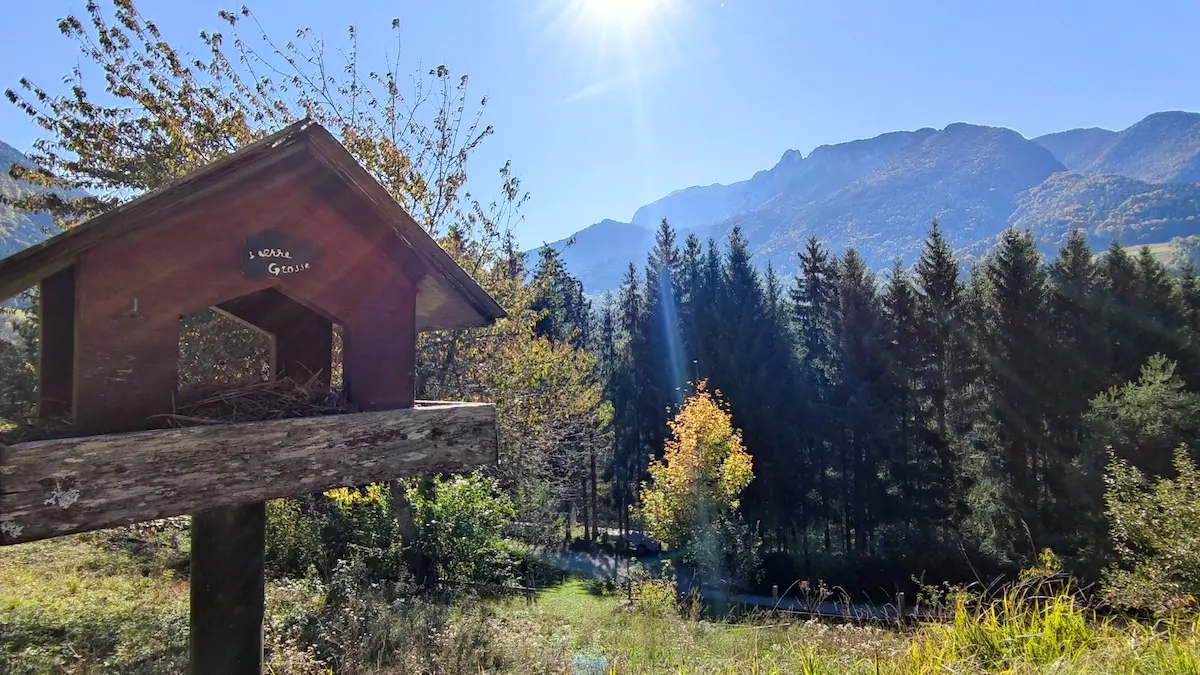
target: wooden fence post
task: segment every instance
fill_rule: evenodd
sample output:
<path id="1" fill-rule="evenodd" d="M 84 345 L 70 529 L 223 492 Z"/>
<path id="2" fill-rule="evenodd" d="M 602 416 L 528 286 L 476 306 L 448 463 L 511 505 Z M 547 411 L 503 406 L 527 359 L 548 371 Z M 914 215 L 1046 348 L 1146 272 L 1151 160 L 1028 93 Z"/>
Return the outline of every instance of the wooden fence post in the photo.
<path id="1" fill-rule="evenodd" d="M 263 665 L 264 563 L 266 504 L 259 503 L 210 509 L 192 515 L 192 524 L 190 669 L 192 675 L 260 675 Z"/>

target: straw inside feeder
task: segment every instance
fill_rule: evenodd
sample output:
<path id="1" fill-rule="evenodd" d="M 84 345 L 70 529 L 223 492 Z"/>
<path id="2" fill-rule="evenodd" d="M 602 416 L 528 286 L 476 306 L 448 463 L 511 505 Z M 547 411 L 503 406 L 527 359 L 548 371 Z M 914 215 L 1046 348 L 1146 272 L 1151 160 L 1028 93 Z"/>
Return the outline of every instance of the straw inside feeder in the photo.
<path id="1" fill-rule="evenodd" d="M 182 390 L 174 401 L 174 413 L 154 416 L 148 420 L 147 429 L 184 427 L 344 414 L 359 411 L 346 400 L 342 388 L 330 388 L 317 373 L 302 382 L 289 377 L 234 386 L 204 386 Z M 24 442 L 65 438 L 77 435 L 70 419 L 58 417 L 31 420 L 0 434 L 0 444 L 10 445 Z"/>

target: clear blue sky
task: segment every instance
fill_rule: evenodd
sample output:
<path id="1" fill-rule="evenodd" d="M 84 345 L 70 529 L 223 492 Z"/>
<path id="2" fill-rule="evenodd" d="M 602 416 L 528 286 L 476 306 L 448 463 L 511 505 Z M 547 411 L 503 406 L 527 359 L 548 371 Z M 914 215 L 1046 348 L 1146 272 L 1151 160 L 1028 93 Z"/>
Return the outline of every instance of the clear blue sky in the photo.
<path id="1" fill-rule="evenodd" d="M 444 64 L 471 75 L 475 93 L 490 96 L 487 119 L 498 130 L 472 162 L 474 191 L 487 193 L 493 170 L 510 158 L 532 198 L 517 232 L 526 247 L 553 240 L 606 217 L 627 221 L 637 207 L 687 185 L 737 181 L 774 164 L 786 148 L 802 150 L 891 131 L 963 121 L 1012 127 L 1028 136 L 1085 125 L 1122 129 L 1151 112 L 1167 109 L 1200 110 L 1199 2 L 1195 0 L 1111 1 L 1027 0 L 426 0 L 246 0 L 269 32 L 287 39 L 297 27 L 311 26 L 337 42 L 351 22 L 360 28 L 363 48 L 382 54 L 391 17 L 402 19 L 406 56 L 412 66 Z M 56 31 L 57 18 L 83 10 L 84 0 L 6 0 L 0 31 L 0 87 L 12 86 L 21 75 L 53 87 L 79 56 Z M 236 9 L 243 1 L 141 0 L 137 6 L 176 43 L 195 47 L 199 30 L 219 28 L 217 9 Z M 0 102 L 0 139 L 25 150 L 39 131 L 7 102 Z"/>

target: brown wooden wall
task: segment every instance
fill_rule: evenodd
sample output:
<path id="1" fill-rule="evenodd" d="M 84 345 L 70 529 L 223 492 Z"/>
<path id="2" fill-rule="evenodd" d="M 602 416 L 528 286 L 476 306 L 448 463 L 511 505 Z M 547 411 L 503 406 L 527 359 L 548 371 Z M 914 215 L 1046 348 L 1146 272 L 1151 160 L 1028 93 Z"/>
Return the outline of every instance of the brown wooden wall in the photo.
<path id="1" fill-rule="evenodd" d="M 407 259 L 397 237 L 378 235 L 374 242 L 335 208 L 342 193 L 316 193 L 309 177 L 276 169 L 234 185 L 198 207 L 165 217 L 163 223 L 99 245 L 83 254 L 75 265 L 74 378 L 73 406 L 77 428 L 89 434 L 144 429 L 147 416 L 170 411 L 177 382 L 179 317 L 272 287 L 345 329 L 343 376 L 351 402 L 367 410 L 409 407 L 414 398 L 415 314 L 415 283 L 397 262 Z M 240 273 L 239 258 L 246 238 L 271 228 L 317 245 L 322 255 L 310 270 L 273 280 L 247 278 Z M 302 329 L 289 333 L 292 342 L 277 348 L 303 354 L 305 347 L 294 343 Z M 307 349 L 328 352 L 327 342 Z M 308 321 L 307 330 L 319 330 L 321 324 Z"/>

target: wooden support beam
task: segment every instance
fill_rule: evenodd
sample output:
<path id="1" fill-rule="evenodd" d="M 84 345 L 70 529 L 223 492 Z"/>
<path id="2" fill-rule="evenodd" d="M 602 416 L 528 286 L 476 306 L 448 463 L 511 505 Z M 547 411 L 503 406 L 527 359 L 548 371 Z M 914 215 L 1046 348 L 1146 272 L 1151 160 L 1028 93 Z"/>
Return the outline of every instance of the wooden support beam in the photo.
<path id="1" fill-rule="evenodd" d="M 190 601 L 191 675 L 260 675 L 263 655 L 262 632 L 265 591 L 264 562 L 266 502 L 209 509 L 193 514 Z M 331 380 L 333 321 L 272 287 L 219 304 L 217 308 L 272 335 L 271 376 L 289 377 L 302 383 L 315 376 L 328 387 Z"/>
<path id="2" fill-rule="evenodd" d="M 38 378 L 37 415 L 43 418 L 68 416 L 71 412 L 73 398 L 76 282 L 75 267 L 71 266 L 42 279 L 40 284 Z"/>
<path id="3" fill-rule="evenodd" d="M 262 672 L 264 603 L 265 599 L 264 572 L 266 503 L 220 507 L 193 514 L 191 535 L 192 541 L 190 589 L 190 674 L 195 675 L 258 675 Z"/>
<path id="4" fill-rule="evenodd" d="M 496 461 L 498 445 L 495 408 L 492 404 L 466 403 L 399 410 L 197 427 L 24 443 L 0 448 L 0 546 L 206 510 L 388 480 L 416 474 L 463 470 Z"/>
<path id="5" fill-rule="evenodd" d="M 105 434 L 138 431 L 151 426 L 150 417 L 171 412 L 178 382 L 179 342 L 179 313 L 171 296 L 180 292 L 176 286 L 145 284 L 131 291 L 127 271 L 89 253 L 77 263 L 75 338 L 79 347 L 75 352 L 73 417 L 75 429 L 84 434 Z"/>

